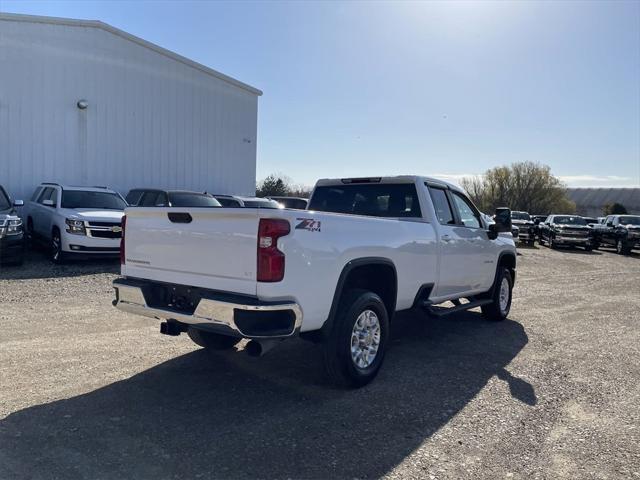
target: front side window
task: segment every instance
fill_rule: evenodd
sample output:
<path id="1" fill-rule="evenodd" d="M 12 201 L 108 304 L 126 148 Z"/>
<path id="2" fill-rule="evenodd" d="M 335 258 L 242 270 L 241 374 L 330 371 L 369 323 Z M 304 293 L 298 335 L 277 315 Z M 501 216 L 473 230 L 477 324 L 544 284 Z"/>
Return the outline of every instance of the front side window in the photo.
<path id="1" fill-rule="evenodd" d="M 393 218 L 421 218 L 422 214 L 420 208 L 415 185 L 411 183 L 401 184 L 369 183 L 365 184 L 331 185 L 316 187 L 307 209 L 327 212 Z"/>
<path id="2" fill-rule="evenodd" d="M 141 190 L 131 190 L 127 195 L 125 200 L 129 205 L 133 206 L 137 206 L 140 201 L 143 191 Z"/>
<path id="3" fill-rule="evenodd" d="M 126 206 L 125 202 L 121 197 L 116 194 L 107 192 L 101 192 L 74 190 L 64 190 L 62 194 L 62 200 L 61 207 L 69 209 L 96 209 L 119 210 L 124 210 Z"/>
<path id="4" fill-rule="evenodd" d="M 39 196 L 43 189 L 42 187 L 38 187 L 34 192 L 31 198 L 30 197 L 30 201 L 35 202 L 36 202 Z"/>
<path id="5" fill-rule="evenodd" d="M 456 192 L 452 192 L 453 199 L 461 220 L 462 224 L 467 227 L 476 228 L 480 228 L 480 221 L 475 212 L 469 201 L 465 198 Z"/>
<path id="6" fill-rule="evenodd" d="M 53 200 L 55 189 L 51 187 L 48 187 L 43 189 L 38 199 L 38 203 L 43 204 L 45 200 Z"/>

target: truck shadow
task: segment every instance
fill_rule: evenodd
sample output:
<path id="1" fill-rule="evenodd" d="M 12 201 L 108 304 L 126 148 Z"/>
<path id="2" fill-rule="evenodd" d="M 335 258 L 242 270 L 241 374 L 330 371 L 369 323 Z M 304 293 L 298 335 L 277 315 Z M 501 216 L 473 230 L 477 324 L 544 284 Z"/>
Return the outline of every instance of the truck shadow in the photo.
<path id="1" fill-rule="evenodd" d="M 289 341 L 258 361 L 239 352 L 212 355 L 200 349 L 158 365 L 135 376 L 82 395 L 20 410 L 0 422 L 0 459 L 4 478 L 202 478 L 347 478 L 380 477 L 391 470 L 465 407 L 495 375 L 507 384 L 514 401 L 536 405 L 534 387 L 504 369 L 528 342 L 523 326 L 513 321 L 485 323 L 477 313 L 466 312 L 449 319 L 432 319 L 418 313 L 401 315 L 395 320 L 392 342 L 384 369 L 374 383 L 357 391 L 337 390 L 327 384 L 321 369 L 319 346 L 300 341 Z"/>

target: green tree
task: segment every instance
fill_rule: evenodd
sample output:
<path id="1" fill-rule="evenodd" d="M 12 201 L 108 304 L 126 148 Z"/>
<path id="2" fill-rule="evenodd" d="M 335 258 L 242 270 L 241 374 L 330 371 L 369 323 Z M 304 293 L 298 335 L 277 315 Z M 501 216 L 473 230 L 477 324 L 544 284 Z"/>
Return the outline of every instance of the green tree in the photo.
<path id="1" fill-rule="evenodd" d="M 623 215 L 628 213 L 626 208 L 625 206 L 621 204 L 616 202 L 617 203 L 610 204 L 606 204 L 603 209 L 604 216 L 605 215 Z"/>
<path id="2" fill-rule="evenodd" d="M 290 185 L 291 182 L 289 178 L 283 175 L 274 174 L 270 174 L 263 180 L 256 185 L 256 195 L 260 197 L 273 196 L 288 196 L 291 190 Z"/>
<path id="3" fill-rule="evenodd" d="M 480 177 L 468 177 L 462 179 L 461 185 L 468 193 L 478 208 L 487 213 L 491 213 L 498 207 L 508 207 L 514 210 L 526 211 L 533 214 L 566 213 L 575 213 L 576 205 L 567 197 L 565 185 L 551 173 L 550 167 L 533 162 L 521 162 L 506 166 L 496 167 L 488 170 Z"/>

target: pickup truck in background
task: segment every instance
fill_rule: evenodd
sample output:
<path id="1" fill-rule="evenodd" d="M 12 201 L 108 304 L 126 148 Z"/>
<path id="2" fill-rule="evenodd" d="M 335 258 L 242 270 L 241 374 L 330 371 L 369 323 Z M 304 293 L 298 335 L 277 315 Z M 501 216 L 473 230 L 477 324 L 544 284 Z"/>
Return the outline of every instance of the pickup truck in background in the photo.
<path id="1" fill-rule="evenodd" d="M 615 247 L 618 254 L 625 255 L 629 255 L 633 248 L 640 248 L 640 216 L 636 215 L 609 215 L 604 219 L 602 223 L 594 224 L 593 228 L 596 244 L 596 248 L 603 246 Z"/>
<path id="2" fill-rule="evenodd" d="M 500 208 L 493 223 L 481 214 L 459 187 L 431 178 L 411 176 L 318 180 L 307 210 L 236 208 L 126 208 L 121 246 L 122 277 L 114 281 L 116 307 L 124 311 L 162 320 L 160 332 L 175 336 L 185 331 L 196 344 L 209 349 L 232 349 L 243 337 L 251 340 L 244 349 L 256 357 L 294 334 L 323 345 L 325 370 L 335 383 L 355 388 L 369 383 L 381 368 L 389 338 L 390 323 L 396 311 L 425 307 L 437 316 L 480 306 L 486 319 L 503 320 L 509 313 L 516 270 L 516 253 L 511 231 L 510 210 Z M 447 309 L 430 308 L 450 300 L 454 306 Z"/>
<path id="3" fill-rule="evenodd" d="M 560 246 L 566 246 L 573 247 L 578 246 L 582 247 L 587 251 L 591 251 L 594 246 L 592 229 L 587 224 L 583 217 L 575 215 L 557 215 L 553 214 L 548 216 L 544 223 L 540 224 L 539 242 L 542 246 L 545 242 L 550 248 L 554 249 Z"/>

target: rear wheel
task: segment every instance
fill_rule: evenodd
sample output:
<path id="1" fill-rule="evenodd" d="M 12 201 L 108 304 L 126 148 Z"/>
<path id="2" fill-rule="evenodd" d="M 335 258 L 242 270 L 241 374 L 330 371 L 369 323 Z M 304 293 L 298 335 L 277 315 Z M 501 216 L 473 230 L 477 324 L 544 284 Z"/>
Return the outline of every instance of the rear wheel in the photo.
<path id="1" fill-rule="evenodd" d="M 346 293 L 341 301 L 338 312 L 328 337 L 323 345 L 324 363 L 327 374 L 333 383 L 343 387 L 361 387 L 372 381 L 377 374 L 383 362 L 389 334 L 389 322 L 386 307 L 378 295 L 370 291 L 359 289 L 355 289 Z"/>
<path id="2" fill-rule="evenodd" d="M 187 330 L 188 335 L 194 343 L 204 348 L 214 350 L 228 350 L 232 348 L 241 341 L 241 338 L 232 336 L 218 334 L 193 328 L 192 327 Z"/>
<path id="3" fill-rule="evenodd" d="M 511 274 L 507 268 L 501 268 L 497 279 L 496 286 L 492 294 L 492 303 L 484 305 L 481 308 L 483 316 L 488 320 L 499 321 L 506 319 L 509 313 L 512 299 L 512 294 L 513 282 Z"/>

